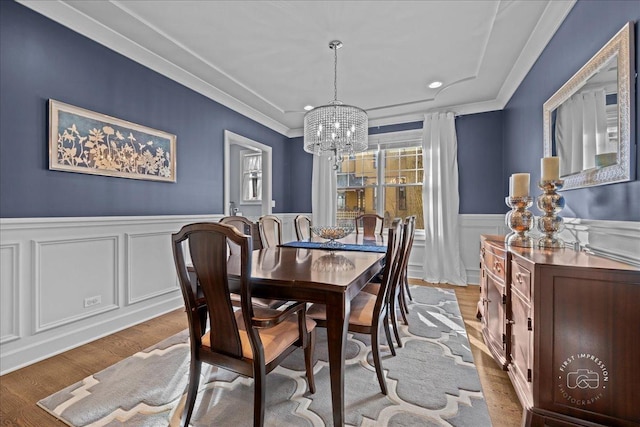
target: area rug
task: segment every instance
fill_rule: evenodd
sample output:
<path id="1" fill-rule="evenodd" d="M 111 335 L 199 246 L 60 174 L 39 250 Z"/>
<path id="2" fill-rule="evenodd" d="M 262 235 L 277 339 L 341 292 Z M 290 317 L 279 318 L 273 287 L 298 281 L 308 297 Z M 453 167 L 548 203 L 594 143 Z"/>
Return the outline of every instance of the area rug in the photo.
<path id="1" fill-rule="evenodd" d="M 381 394 L 372 361 L 369 336 L 357 334 L 348 334 L 345 368 L 345 422 L 349 426 L 491 426 L 490 420 L 454 291 L 413 285 L 411 289 L 414 300 L 410 305 L 409 326 L 401 325 L 403 347 L 398 349 L 395 357 L 383 346 L 383 362 L 388 388 L 388 396 Z M 184 391 L 188 377 L 189 353 L 188 335 L 186 330 L 161 342 L 38 402 L 39 406 L 70 426 L 177 426 L 184 404 Z M 317 336 L 315 373 L 316 394 L 309 394 L 304 375 L 304 360 L 302 351 L 298 350 L 290 355 L 283 364 L 267 375 L 265 425 L 274 427 L 293 426 L 332 426 L 329 374 L 325 330 L 319 327 Z M 191 426 L 252 426 L 253 380 L 218 368 L 204 366 Z"/>

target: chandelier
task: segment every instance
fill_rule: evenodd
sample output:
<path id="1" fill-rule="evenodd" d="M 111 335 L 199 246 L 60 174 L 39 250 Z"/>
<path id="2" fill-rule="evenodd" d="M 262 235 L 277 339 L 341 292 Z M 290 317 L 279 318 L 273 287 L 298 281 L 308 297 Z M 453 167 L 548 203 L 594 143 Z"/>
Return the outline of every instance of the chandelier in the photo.
<path id="1" fill-rule="evenodd" d="M 344 104 L 337 99 L 337 50 L 342 47 L 342 42 L 335 40 L 330 42 L 329 46 L 334 52 L 334 100 L 325 105 L 317 107 L 307 112 L 304 117 L 304 150 L 309 153 L 320 155 L 328 154 L 329 161 L 333 162 L 333 169 L 338 170 L 343 160 L 343 156 L 365 151 L 368 147 L 368 119 L 366 111 L 360 108 Z"/>

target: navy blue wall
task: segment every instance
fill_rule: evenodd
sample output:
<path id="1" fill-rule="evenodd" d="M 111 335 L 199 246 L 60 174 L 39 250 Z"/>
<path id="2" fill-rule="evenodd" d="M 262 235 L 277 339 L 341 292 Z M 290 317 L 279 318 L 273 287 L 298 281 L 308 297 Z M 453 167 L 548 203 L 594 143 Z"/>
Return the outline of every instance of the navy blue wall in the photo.
<path id="1" fill-rule="evenodd" d="M 542 109 L 544 102 L 570 78 L 612 37 L 629 21 L 638 21 L 640 17 L 640 4 L 639 0 L 619 1 L 584 1 L 578 1 L 504 109 L 504 135 L 505 183 L 512 172 L 531 172 L 532 193 L 537 194 L 532 185 L 540 179 L 540 159 L 543 155 L 543 129 Z M 636 181 L 565 191 L 566 206 L 560 215 L 587 219 L 640 221 L 640 181 Z M 632 157 L 638 158 L 637 125 L 639 121 L 638 94 L 636 89 L 631 101 L 636 107 L 635 118 L 632 122 Z M 635 30 L 635 59 L 639 58 L 638 27 L 636 23 Z"/>
<path id="2" fill-rule="evenodd" d="M 273 147 L 273 195 L 276 202 L 275 212 L 290 212 L 289 167 L 289 140 L 285 137 L 46 18 L 12 1 L 0 1 L 0 180 L 0 217 L 36 217 L 126 215 L 204 214 L 223 213 L 223 133 L 226 129 Z M 48 170 L 47 102 L 50 98 L 178 135 L 177 136 L 177 184 L 79 174 Z"/>
<path id="3" fill-rule="evenodd" d="M 459 187 L 460 201 L 459 213 L 464 214 L 488 214 L 503 213 L 507 208 L 505 204 L 505 196 L 508 192 L 508 185 L 504 187 L 502 147 L 502 127 L 503 111 L 492 112 L 462 116 L 456 118 L 456 129 L 458 144 Z"/>
<path id="4" fill-rule="evenodd" d="M 223 213 L 223 130 L 227 129 L 273 147 L 275 212 L 311 212 L 310 195 L 312 156 L 303 151 L 301 138 L 289 139 L 114 52 L 14 2 L 0 1 L 0 172 L 0 217 L 145 215 Z M 507 177 L 513 172 L 531 172 L 533 183 L 539 179 L 539 160 L 542 156 L 542 104 L 628 21 L 640 19 L 639 1 L 579 1 L 503 111 L 458 117 L 456 121 L 461 202 L 460 213 L 502 213 L 506 211 L 503 198 L 507 191 Z M 173 184 L 61 172 L 48 170 L 47 127 L 47 101 L 51 98 L 137 123 L 177 134 L 177 183 Z M 565 192 L 567 203 L 563 215 L 592 219 L 640 220 L 640 181 Z M 421 121 L 406 124 L 371 128 L 370 134 L 421 128 Z M 635 144 L 637 137 L 635 122 L 631 135 Z M 636 27 L 636 59 L 638 55 L 638 32 Z"/>

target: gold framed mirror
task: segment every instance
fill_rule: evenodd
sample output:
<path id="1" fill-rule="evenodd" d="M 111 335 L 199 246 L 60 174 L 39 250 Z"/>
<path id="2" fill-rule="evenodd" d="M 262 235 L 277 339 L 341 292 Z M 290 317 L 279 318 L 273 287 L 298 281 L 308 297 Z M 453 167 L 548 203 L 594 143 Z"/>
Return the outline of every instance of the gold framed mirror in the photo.
<path id="1" fill-rule="evenodd" d="M 560 175 L 564 182 L 563 190 L 629 181 L 633 175 L 631 153 L 631 104 L 634 91 L 634 24 L 630 21 L 543 105 L 544 157 L 560 156 Z"/>

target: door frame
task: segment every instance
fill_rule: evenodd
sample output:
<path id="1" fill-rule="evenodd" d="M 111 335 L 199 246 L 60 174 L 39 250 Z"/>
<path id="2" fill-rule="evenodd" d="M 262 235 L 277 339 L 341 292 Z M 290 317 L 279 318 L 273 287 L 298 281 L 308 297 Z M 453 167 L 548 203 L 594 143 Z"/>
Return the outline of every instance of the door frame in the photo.
<path id="1" fill-rule="evenodd" d="M 230 185 L 232 177 L 232 171 L 230 171 L 230 167 L 231 145 L 237 145 L 255 151 L 260 151 L 262 154 L 262 190 L 261 195 L 262 199 L 261 208 L 262 215 L 272 214 L 272 147 L 271 147 L 225 129 L 224 134 L 224 216 L 232 215 L 229 208 L 230 198 Z"/>

